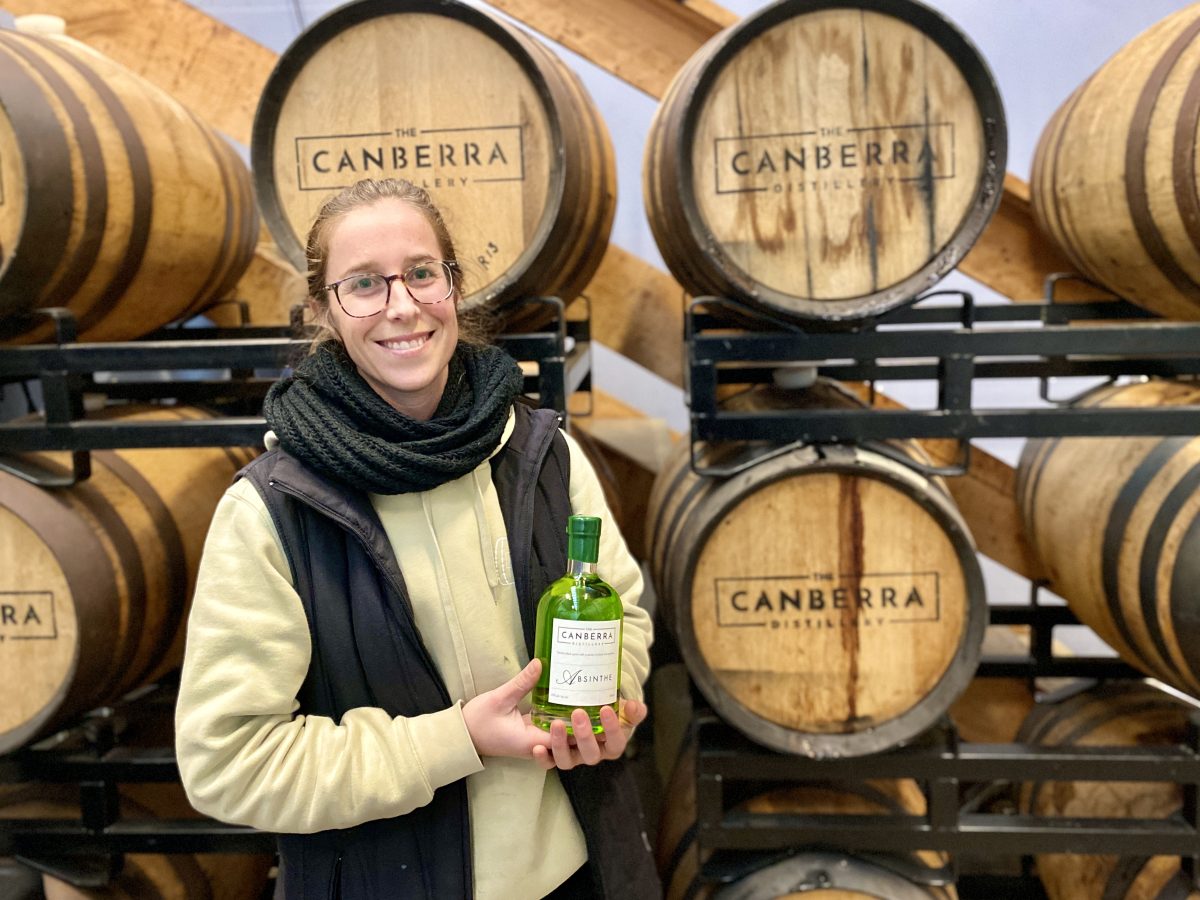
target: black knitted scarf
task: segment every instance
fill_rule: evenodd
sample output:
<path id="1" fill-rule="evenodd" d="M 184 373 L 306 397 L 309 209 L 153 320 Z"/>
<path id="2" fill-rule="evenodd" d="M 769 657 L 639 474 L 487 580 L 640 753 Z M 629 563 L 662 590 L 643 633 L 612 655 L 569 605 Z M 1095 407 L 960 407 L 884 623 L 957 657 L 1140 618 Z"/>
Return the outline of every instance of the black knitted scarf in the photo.
<path id="1" fill-rule="evenodd" d="M 427 490 L 467 474 L 489 456 L 499 444 L 511 404 L 523 388 L 521 369 L 499 348 L 459 345 L 451 359 L 447 385 L 437 408 L 429 421 L 416 421 L 393 408 L 366 383 L 339 341 L 327 341 L 269 390 L 264 403 L 264 416 L 285 450 L 321 474 L 368 493 L 397 494 Z"/>

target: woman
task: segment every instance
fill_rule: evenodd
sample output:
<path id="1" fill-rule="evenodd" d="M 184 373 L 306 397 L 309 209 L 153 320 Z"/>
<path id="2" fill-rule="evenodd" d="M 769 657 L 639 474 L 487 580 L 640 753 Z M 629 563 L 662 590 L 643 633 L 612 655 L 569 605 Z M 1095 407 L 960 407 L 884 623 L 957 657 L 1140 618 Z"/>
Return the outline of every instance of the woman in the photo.
<path id="1" fill-rule="evenodd" d="M 245 469 L 218 506 L 207 540 L 192 608 L 176 718 L 179 768 L 194 807 L 216 818 L 280 833 L 281 881 L 285 897 L 437 898 L 657 897 L 633 783 L 620 759 L 631 731 L 647 714 L 641 699 L 649 662 L 650 621 L 637 604 L 642 587 L 639 569 L 611 524 L 603 533 L 600 566 L 626 603 L 620 715 L 604 711 L 605 739 L 582 727 L 571 741 L 560 722 L 547 734 L 529 723 L 526 697 L 540 674 L 538 660 L 530 660 L 537 598 L 543 586 L 566 570 L 564 521 L 569 513 L 606 511 L 600 485 L 576 444 L 557 429 L 557 415 L 516 402 L 523 378 L 511 358 L 460 333 L 461 281 L 451 238 L 426 192 L 404 181 L 367 179 L 326 202 L 308 238 L 310 302 L 323 331 L 309 357 L 269 392 L 265 405 L 269 452 Z"/>

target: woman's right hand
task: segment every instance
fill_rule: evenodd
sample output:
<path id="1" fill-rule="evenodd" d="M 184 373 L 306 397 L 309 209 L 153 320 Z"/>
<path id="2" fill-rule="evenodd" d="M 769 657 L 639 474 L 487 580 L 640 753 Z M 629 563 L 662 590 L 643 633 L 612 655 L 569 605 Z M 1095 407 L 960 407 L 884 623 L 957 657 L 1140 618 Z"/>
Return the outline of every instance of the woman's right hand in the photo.
<path id="1" fill-rule="evenodd" d="M 521 672 L 501 686 L 478 695 L 465 703 L 462 712 L 467 729 L 479 756 L 499 756 L 521 758 L 534 758 L 543 769 L 554 768 L 555 762 L 548 753 L 534 756 L 534 747 L 550 747 L 550 735 L 531 723 L 530 714 L 522 715 L 518 708 L 519 703 L 536 685 L 541 669 L 540 660 L 535 657 Z"/>

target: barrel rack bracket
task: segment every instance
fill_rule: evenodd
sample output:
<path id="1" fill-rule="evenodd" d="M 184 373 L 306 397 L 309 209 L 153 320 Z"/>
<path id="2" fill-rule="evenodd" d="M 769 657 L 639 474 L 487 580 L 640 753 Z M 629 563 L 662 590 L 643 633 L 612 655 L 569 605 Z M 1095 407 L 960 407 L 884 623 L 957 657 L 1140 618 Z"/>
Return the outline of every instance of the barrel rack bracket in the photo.
<path id="1" fill-rule="evenodd" d="M 37 420 L 0 422 L 0 469 L 43 487 L 67 487 L 90 475 L 89 450 L 129 448 L 260 445 L 266 428 L 260 409 L 268 387 L 306 352 L 312 332 L 297 314 L 288 326 L 166 327 L 138 340 L 118 342 L 75 342 L 75 323 L 68 310 L 46 310 L 54 319 L 59 334 L 55 343 L 0 348 L 0 382 L 35 382 L 41 386 L 44 408 Z M 495 342 L 518 361 L 536 363 L 538 373 L 526 377 L 524 388 L 540 405 L 567 414 L 567 398 L 575 391 L 591 389 L 590 321 L 566 318 L 561 300 L 551 297 L 525 301 L 552 307 L 552 320 L 538 331 L 500 334 Z M 101 395 L 109 401 L 152 403 L 202 403 L 223 413 L 217 418 L 169 421 L 90 420 L 83 416 L 83 395 Z M 71 472 L 60 476 L 46 471 L 19 454 L 64 450 L 71 454 Z M 136 376 L 153 371 L 153 379 Z"/>
<path id="2" fill-rule="evenodd" d="M 1049 399 L 1048 382 L 1055 377 L 1113 379 L 1124 376 L 1192 377 L 1200 373 L 1200 323 L 1163 320 L 1125 301 L 1009 303 L 979 306 L 966 291 L 937 291 L 878 318 L 836 330 L 828 324 L 801 325 L 767 317 L 728 298 L 703 297 L 693 300 L 684 314 L 687 347 L 686 393 L 691 412 L 692 442 L 768 442 L 776 445 L 890 441 L 922 438 L 958 440 L 960 460 L 928 474 L 961 475 L 970 464 L 961 447 L 973 438 L 999 437 L 1188 435 L 1200 433 L 1200 405 L 1144 408 L 1070 406 L 983 409 L 973 402 L 974 388 L 983 379 L 1038 379 L 1042 398 Z M 876 387 L 889 381 L 918 380 L 937 383 L 937 404 L 931 409 L 882 408 L 734 411 L 721 408 L 718 398 L 723 385 L 771 383 L 779 367 L 810 366 L 815 375 L 868 385 L 868 400 L 876 397 Z"/>

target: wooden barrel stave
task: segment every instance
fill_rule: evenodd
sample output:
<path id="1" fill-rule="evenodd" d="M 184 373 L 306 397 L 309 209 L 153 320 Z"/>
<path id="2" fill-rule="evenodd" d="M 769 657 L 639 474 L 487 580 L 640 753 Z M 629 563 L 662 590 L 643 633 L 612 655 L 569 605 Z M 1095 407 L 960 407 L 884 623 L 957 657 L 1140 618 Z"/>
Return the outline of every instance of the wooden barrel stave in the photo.
<path id="1" fill-rule="evenodd" d="M 257 192 L 269 227 L 286 256 L 303 265 L 303 241 L 316 210 L 332 192 L 362 177 L 407 177 L 428 189 L 445 216 L 468 280 L 464 308 L 486 307 L 499 313 L 510 328 L 531 328 L 547 322 L 548 310 L 522 302 L 530 296 L 556 296 L 568 303 L 582 291 L 604 255 L 615 209 L 615 162 L 611 141 L 582 84 L 554 54 L 522 30 L 463 3 L 419 0 L 398 11 L 393 4 L 367 0 L 338 9 L 313 25 L 286 50 L 266 86 L 255 121 L 252 144 Z M 499 152 L 467 166 L 467 144 L 483 135 Z M 458 158 L 441 152 L 438 135 L 452 135 L 461 146 Z M 320 162 L 342 158 L 318 153 L 349 153 L 346 171 L 339 174 Z M 376 141 L 371 146 L 338 136 L 364 136 L 369 131 Z M 377 110 L 373 121 L 363 122 L 364 109 Z M 379 164 L 369 161 L 373 154 L 388 158 Z M 302 164 L 297 171 L 297 146 L 301 146 Z M 412 51 L 396 55 L 395 46 Z"/>
<path id="2" fill-rule="evenodd" d="M 48 323 L 29 314 L 37 306 L 65 306 L 75 314 L 83 338 L 100 340 L 134 338 L 203 307 L 229 291 L 248 264 L 257 232 L 257 213 L 251 198 L 249 172 L 226 142 L 167 95 L 100 54 L 68 38 L 4 32 L 0 35 L 0 67 L 4 74 L 0 98 L 0 170 L 5 202 L 0 221 L 0 336 L 19 342 L 47 340 L 54 332 Z"/>
<path id="3" fill-rule="evenodd" d="M 1139 683 L 1110 682 L 1058 703 L 1036 706 L 1016 737 L 1019 742 L 1047 746 L 1173 746 L 1187 741 L 1188 707 L 1160 691 Z M 1115 855 L 1067 854 L 1044 854 L 1037 857 L 1037 870 L 1051 900 L 1115 900 L 1173 896 L 1193 900 L 1200 897 L 1200 891 L 1189 889 L 1181 875 L 1179 857 L 1119 857 Z M 1182 801 L 1181 787 L 1175 782 L 1048 782 L 1022 785 L 1020 797 L 1021 811 L 1046 816 L 1117 818 L 1167 818 L 1178 812 Z"/>
<path id="4" fill-rule="evenodd" d="M 856 755 L 880 750 L 913 737 L 940 716 L 967 685 L 976 665 L 987 619 L 981 576 L 966 527 L 943 490 L 902 464 L 859 447 L 802 448 L 764 460 L 729 478 L 699 478 L 689 470 L 686 445 L 660 474 L 650 501 L 647 528 L 652 534 L 650 566 L 657 593 L 694 680 L 716 712 L 749 737 L 772 748 L 807 755 Z M 888 639 L 905 615 L 893 609 L 899 595 L 917 609 L 937 581 L 938 613 L 926 626 L 908 622 L 905 641 Z M 900 571 L 914 572 L 903 591 L 879 573 L 898 581 Z M 905 658 L 901 647 L 922 646 L 920 657 Z M 896 534 L 909 535 L 894 552 L 889 543 Z M 715 454 L 754 452 L 721 446 Z M 868 613 L 873 589 L 878 607 Z M 814 608 L 792 615 L 805 602 Z M 782 593 L 773 601 L 766 586 Z M 738 601 L 734 588 L 749 592 Z"/>
<path id="5" fill-rule="evenodd" d="M 0 707 L 0 750 L 13 749 L 90 708 L 103 703 L 178 666 L 182 655 L 185 616 L 207 528 L 216 504 L 236 471 L 253 457 L 253 452 L 239 447 L 95 451 L 92 477 L 68 489 L 42 490 L 10 475 L 0 475 L 0 523 L 5 539 L 0 542 L 0 587 L 6 640 L 0 643 L 0 667 L 7 683 L 24 685 L 21 691 L 8 693 Z M 186 406 L 106 414 L 136 419 L 186 419 L 209 415 Z M 57 465 L 48 454 L 31 454 L 45 469 Z"/>
<path id="6" fill-rule="evenodd" d="M 1197 637 L 1187 607 L 1196 587 L 1192 561 L 1200 551 L 1200 438 L 1177 437 L 1061 438 L 1029 441 L 1021 457 L 1018 493 L 1028 536 L 1046 567 L 1052 588 L 1067 600 L 1075 614 L 1130 663 L 1188 692 L 1200 691 L 1200 656 L 1195 649 Z M 1080 402 L 1090 406 L 1134 407 L 1200 404 L 1200 386 L 1182 382 L 1156 380 L 1101 389 Z"/>
<path id="7" fill-rule="evenodd" d="M 1085 275 L 1115 293 L 1169 318 L 1200 319 L 1200 192 L 1197 188 L 1200 152 L 1194 137 L 1200 120 L 1200 84 L 1194 74 L 1200 64 L 1200 12 L 1190 6 L 1160 21 L 1125 45 L 1074 91 L 1050 120 L 1039 139 L 1030 180 L 1035 220 Z"/>
<path id="8" fill-rule="evenodd" d="M 997 207 L 1005 155 L 1005 121 L 993 79 L 972 45 L 944 19 L 926 7 L 901 1 L 859 7 L 783 0 L 713 37 L 670 85 L 652 125 L 645 156 L 644 197 L 653 233 L 669 269 L 691 294 L 730 296 L 770 313 L 811 322 L 842 323 L 875 315 L 909 301 L 943 276 L 965 254 Z M 755 91 L 759 84 L 776 84 L 776 91 Z"/>
<path id="9" fill-rule="evenodd" d="M 990 743 L 1011 743 L 1036 704 L 1031 679 L 1023 678 L 975 677 L 950 708 L 948 714 L 960 739 L 971 742 Z M 983 656 L 1000 657 L 1024 657 L 1030 655 L 1029 639 L 1018 634 L 1015 626 L 991 625 L 986 630 L 982 650 Z"/>

